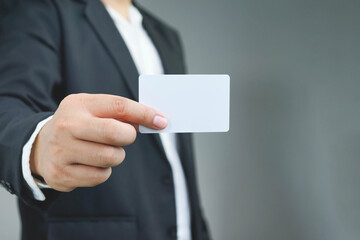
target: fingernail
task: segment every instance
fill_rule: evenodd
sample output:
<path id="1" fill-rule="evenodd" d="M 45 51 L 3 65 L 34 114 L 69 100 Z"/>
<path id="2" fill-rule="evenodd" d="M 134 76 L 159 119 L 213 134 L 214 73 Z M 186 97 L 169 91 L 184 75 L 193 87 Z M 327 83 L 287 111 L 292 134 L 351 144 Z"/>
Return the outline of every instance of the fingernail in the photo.
<path id="1" fill-rule="evenodd" d="M 167 122 L 168 122 L 166 118 L 159 116 L 155 116 L 153 122 L 154 125 L 158 128 L 162 129 L 166 127 L 167 126 Z"/>

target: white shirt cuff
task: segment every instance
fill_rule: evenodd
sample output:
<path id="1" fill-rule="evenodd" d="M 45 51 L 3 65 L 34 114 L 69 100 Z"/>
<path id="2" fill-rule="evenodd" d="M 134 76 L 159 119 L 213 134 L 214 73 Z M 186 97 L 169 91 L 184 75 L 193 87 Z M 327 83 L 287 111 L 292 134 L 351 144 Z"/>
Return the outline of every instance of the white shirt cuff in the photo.
<path id="1" fill-rule="evenodd" d="M 42 128 L 53 116 L 51 116 L 39 122 L 36 127 L 34 131 L 29 139 L 26 143 L 23 148 L 22 155 L 22 172 L 25 180 L 32 192 L 35 199 L 39 201 L 43 201 L 45 200 L 45 196 L 41 190 L 40 188 L 51 188 L 46 184 L 42 183 L 35 179 L 33 177 L 31 173 L 30 166 L 30 156 L 32 147 L 35 140 L 38 134 Z"/>

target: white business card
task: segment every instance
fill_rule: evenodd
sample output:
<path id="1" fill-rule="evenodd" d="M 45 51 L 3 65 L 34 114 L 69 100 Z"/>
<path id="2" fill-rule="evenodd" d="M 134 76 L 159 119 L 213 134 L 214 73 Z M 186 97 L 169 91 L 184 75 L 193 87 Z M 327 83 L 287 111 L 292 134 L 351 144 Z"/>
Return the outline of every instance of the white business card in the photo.
<path id="1" fill-rule="evenodd" d="M 139 78 L 139 102 L 155 109 L 168 118 L 168 126 L 162 130 L 155 130 L 140 126 L 138 130 L 142 133 L 176 133 L 199 132 L 229 132 L 230 91 L 230 77 L 227 75 L 141 75 Z"/>

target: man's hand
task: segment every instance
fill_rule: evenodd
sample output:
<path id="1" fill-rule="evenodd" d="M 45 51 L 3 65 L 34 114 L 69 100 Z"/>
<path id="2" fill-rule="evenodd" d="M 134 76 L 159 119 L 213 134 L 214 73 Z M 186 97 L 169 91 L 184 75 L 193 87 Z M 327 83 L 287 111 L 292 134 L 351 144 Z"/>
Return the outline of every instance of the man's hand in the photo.
<path id="1" fill-rule="evenodd" d="M 30 160 L 31 172 L 42 177 L 49 186 L 56 190 L 66 192 L 71 191 L 77 187 L 88 187 L 95 186 L 106 181 L 111 176 L 111 168 L 120 164 L 125 159 L 125 150 L 121 147 L 133 143 L 136 139 L 138 124 L 155 129 L 164 129 L 167 125 L 167 120 L 155 110 L 138 103 L 129 99 L 117 96 L 100 94 L 74 94 L 67 97 L 63 100 L 51 120 L 44 125 L 37 137 L 32 149 Z"/>

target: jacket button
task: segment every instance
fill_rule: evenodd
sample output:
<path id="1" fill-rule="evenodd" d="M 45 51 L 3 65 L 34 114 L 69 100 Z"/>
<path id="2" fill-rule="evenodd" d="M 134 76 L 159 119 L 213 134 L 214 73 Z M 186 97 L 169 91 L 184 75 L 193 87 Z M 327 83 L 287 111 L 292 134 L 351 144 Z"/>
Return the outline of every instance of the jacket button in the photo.
<path id="1" fill-rule="evenodd" d="M 172 185 L 173 181 L 173 180 L 171 175 L 166 175 L 164 176 L 163 176 L 161 180 L 163 184 L 168 185 Z"/>
<path id="2" fill-rule="evenodd" d="M 171 226 L 168 230 L 168 234 L 170 237 L 175 239 L 176 237 L 177 239 L 177 229 L 174 225 L 172 228 Z"/>

